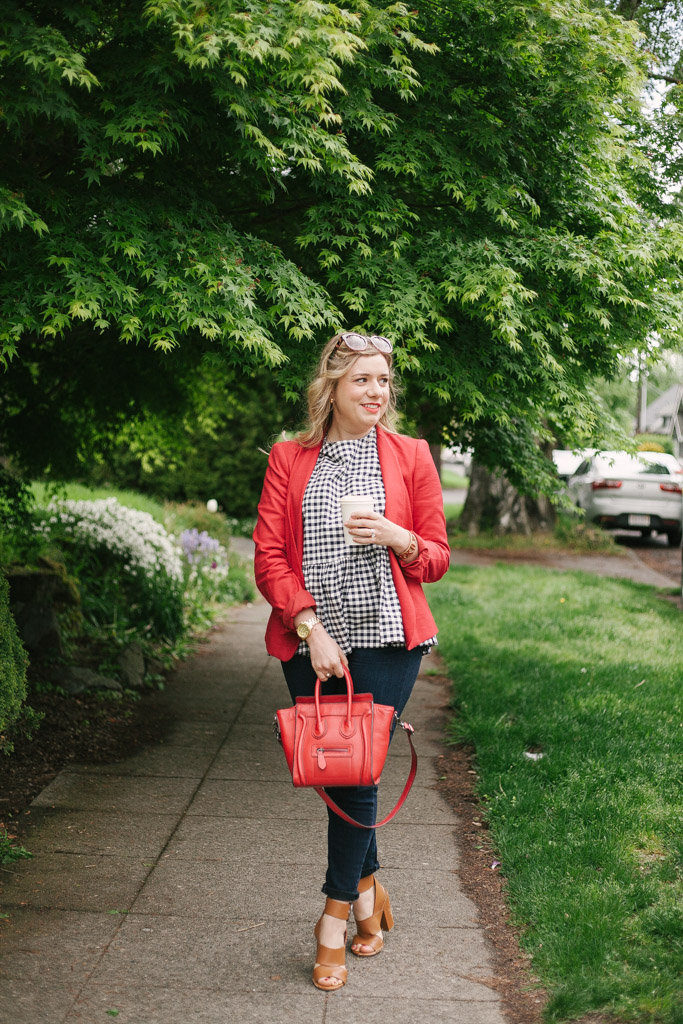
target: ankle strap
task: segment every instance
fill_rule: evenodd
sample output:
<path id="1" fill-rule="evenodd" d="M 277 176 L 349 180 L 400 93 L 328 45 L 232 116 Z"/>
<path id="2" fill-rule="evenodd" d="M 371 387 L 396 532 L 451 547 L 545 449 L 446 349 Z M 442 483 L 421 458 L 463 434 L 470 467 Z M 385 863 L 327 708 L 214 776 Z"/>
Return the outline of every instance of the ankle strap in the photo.
<path id="1" fill-rule="evenodd" d="M 350 904 L 347 902 L 337 900 L 327 897 L 324 910 L 324 913 L 335 918 L 342 920 L 347 920 L 349 915 L 349 908 Z"/>

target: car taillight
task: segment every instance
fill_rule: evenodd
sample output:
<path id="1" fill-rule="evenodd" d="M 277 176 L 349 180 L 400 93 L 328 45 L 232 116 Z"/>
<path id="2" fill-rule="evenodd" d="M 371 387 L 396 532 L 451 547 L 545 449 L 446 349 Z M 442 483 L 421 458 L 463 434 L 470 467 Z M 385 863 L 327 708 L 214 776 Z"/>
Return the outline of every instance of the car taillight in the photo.
<path id="1" fill-rule="evenodd" d="M 683 494 L 683 485 L 676 483 L 660 483 L 660 488 L 662 491 L 680 494 Z"/>
<path id="2" fill-rule="evenodd" d="M 604 489 L 619 489 L 622 485 L 622 481 L 618 480 L 599 478 L 591 482 L 591 487 L 593 490 Z"/>

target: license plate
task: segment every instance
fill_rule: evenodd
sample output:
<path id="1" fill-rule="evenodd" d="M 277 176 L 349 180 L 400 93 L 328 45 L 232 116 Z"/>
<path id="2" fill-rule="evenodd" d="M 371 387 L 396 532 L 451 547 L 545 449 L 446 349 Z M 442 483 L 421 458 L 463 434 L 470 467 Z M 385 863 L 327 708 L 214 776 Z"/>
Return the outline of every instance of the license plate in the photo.
<path id="1" fill-rule="evenodd" d="M 650 526 L 650 515 L 644 515 L 630 514 L 628 517 L 628 525 L 636 527 L 645 526 Z"/>

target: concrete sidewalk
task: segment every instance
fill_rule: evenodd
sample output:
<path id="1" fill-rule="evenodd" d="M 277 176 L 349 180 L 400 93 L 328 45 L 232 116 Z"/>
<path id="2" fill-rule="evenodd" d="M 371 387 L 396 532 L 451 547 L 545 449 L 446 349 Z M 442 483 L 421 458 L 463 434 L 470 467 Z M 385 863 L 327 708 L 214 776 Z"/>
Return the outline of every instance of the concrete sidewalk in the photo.
<path id="1" fill-rule="evenodd" d="M 504 1024 L 499 997 L 489 984 L 494 970 L 476 908 L 459 888 L 455 816 L 435 790 L 434 756 L 440 753 L 447 695 L 441 684 L 421 676 L 405 715 L 415 726 L 420 765 L 415 786 L 399 817 L 379 833 L 382 880 L 390 892 L 396 923 L 380 956 L 365 960 L 348 955 L 349 981 L 341 991 L 329 994 L 315 990 L 310 981 L 315 945 L 311 929 L 323 907 L 326 809 L 312 791 L 295 791 L 271 726 L 274 709 L 289 702 L 279 663 L 265 654 L 263 637 L 268 608 L 262 603 L 235 609 L 196 654 L 174 673 L 162 698 L 176 719 L 166 742 L 113 765 L 64 769 L 33 802 L 27 846 L 35 856 L 2 870 L 2 906 L 9 919 L 0 922 L 0 1020 L 20 1024 L 93 1024 L 115 1019 L 123 1024 L 228 1024 L 232 1022 L 355 1022 Z M 402 735 L 395 736 L 380 789 L 382 810 L 401 790 L 409 765 L 409 746 Z"/>

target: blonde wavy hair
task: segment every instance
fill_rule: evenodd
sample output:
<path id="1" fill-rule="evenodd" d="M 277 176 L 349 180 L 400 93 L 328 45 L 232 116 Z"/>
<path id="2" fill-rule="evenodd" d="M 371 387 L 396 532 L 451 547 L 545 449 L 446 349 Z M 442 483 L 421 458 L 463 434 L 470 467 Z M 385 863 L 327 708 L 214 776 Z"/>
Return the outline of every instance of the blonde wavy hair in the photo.
<path id="1" fill-rule="evenodd" d="M 301 431 L 296 435 L 295 440 L 303 447 L 313 447 L 320 443 L 330 427 L 332 419 L 332 400 L 338 382 L 358 360 L 379 354 L 385 358 L 389 369 L 389 400 L 387 408 L 378 422 L 389 432 L 396 433 L 397 411 L 397 402 L 399 391 L 394 372 L 392 353 L 383 353 L 370 344 L 360 353 L 343 346 L 336 348 L 342 334 L 337 334 L 327 342 L 323 349 L 312 380 L 307 390 L 308 421 Z"/>

